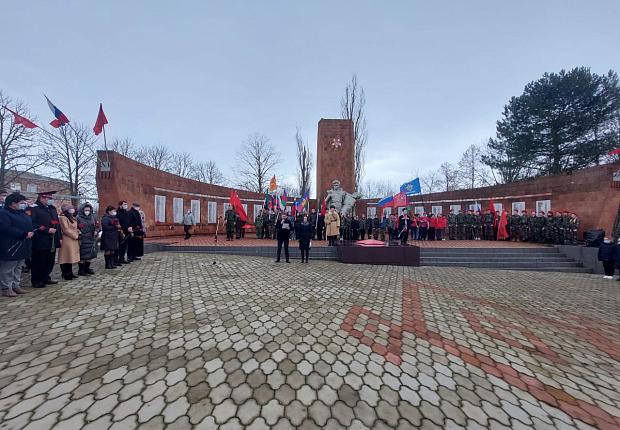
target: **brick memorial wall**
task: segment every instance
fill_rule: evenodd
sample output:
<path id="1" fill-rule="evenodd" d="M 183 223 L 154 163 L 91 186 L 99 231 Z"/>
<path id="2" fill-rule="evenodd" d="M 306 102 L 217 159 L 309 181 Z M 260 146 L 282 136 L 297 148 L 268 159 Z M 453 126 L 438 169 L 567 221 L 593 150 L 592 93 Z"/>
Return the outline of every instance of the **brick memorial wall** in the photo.
<path id="1" fill-rule="evenodd" d="M 331 189 L 333 180 L 338 179 L 341 183 L 342 188 L 346 191 L 351 192 L 355 191 L 355 178 L 354 171 L 355 167 L 354 154 L 354 141 L 353 124 L 351 120 L 335 119 L 321 119 L 318 124 L 317 147 L 317 166 L 316 173 L 317 195 L 319 199 L 323 198 L 327 190 Z"/>
<path id="2" fill-rule="evenodd" d="M 522 203 L 529 214 L 534 209 L 538 211 L 548 203 L 550 210 L 555 210 L 575 212 L 581 219 L 579 238 L 583 231 L 602 227 L 610 234 L 620 202 L 620 182 L 613 182 L 613 174 L 620 170 L 620 163 L 613 163 L 574 171 L 561 175 L 540 177 L 502 185 L 465 190 L 410 196 L 408 200 L 410 206 L 431 213 L 434 207 L 445 214 L 449 214 L 451 205 L 468 211 L 470 205 L 481 204 L 483 209 L 487 209 L 491 198 L 497 204 L 501 204 L 503 209 L 513 212 L 513 203 Z M 356 206 L 356 213 L 360 216 L 368 213 L 368 208 L 376 208 L 377 199 L 360 201 Z"/>
<path id="3" fill-rule="evenodd" d="M 117 206 L 119 201 L 126 200 L 130 205 L 134 202 L 139 202 L 146 217 L 147 234 L 151 237 L 178 235 L 183 233 L 182 221 L 177 217 L 193 206 L 194 215 L 200 207 L 198 224 L 193 231 L 197 234 L 211 234 L 215 232 L 217 216 L 223 216 L 226 204 L 228 204 L 231 188 L 199 182 L 152 168 L 112 151 L 98 151 L 99 160 L 110 163 L 110 171 L 103 171 L 99 162 L 96 177 L 101 213 L 109 205 Z M 242 202 L 247 205 L 248 216 L 254 220 L 255 205 L 262 207 L 264 195 L 241 190 L 236 190 Z M 225 230 L 220 224 L 220 234 Z M 158 209 L 156 214 L 156 200 Z"/>

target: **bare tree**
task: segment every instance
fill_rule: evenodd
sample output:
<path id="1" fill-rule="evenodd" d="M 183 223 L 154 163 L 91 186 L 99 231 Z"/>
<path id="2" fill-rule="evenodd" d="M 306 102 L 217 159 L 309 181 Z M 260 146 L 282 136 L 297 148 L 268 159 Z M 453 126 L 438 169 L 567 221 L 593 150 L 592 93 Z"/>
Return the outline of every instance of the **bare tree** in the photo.
<path id="1" fill-rule="evenodd" d="M 225 182 L 225 178 L 220 170 L 217 166 L 215 162 L 211 161 L 207 161 L 205 162 L 200 162 L 193 165 L 191 178 L 199 181 L 211 184 L 221 185 Z"/>
<path id="2" fill-rule="evenodd" d="M 135 158 L 141 149 L 131 140 L 131 138 L 126 137 L 124 138 L 114 138 L 108 146 L 108 150 L 114 151 L 120 154 L 129 158 Z"/>
<path id="3" fill-rule="evenodd" d="M 54 131 L 51 135 L 45 135 L 43 141 L 47 158 L 47 165 L 54 173 L 58 177 L 68 182 L 71 195 L 76 196 L 91 193 L 94 189 L 94 173 L 96 165 L 96 154 L 94 150 L 96 138 L 89 127 L 81 124 L 75 124 L 63 126 Z M 73 199 L 73 204 L 78 205 L 77 199 Z"/>
<path id="4" fill-rule="evenodd" d="M 439 176 L 441 180 L 442 187 L 444 191 L 453 191 L 458 189 L 458 184 L 459 176 L 458 172 L 454 166 L 448 162 L 444 162 L 440 167 L 438 171 Z"/>
<path id="5" fill-rule="evenodd" d="M 381 198 L 396 194 L 397 187 L 388 180 L 368 180 L 363 183 L 361 190 L 362 195 L 366 198 Z"/>
<path id="6" fill-rule="evenodd" d="M 9 188 L 10 183 L 16 181 L 23 172 L 28 172 L 33 170 L 45 162 L 36 154 L 37 146 L 33 144 L 36 133 L 34 129 L 29 129 L 19 124 L 15 124 L 13 114 L 4 108 L 7 107 L 23 117 L 29 117 L 29 111 L 25 104 L 20 101 L 14 101 L 0 91 L 0 188 Z"/>
<path id="7" fill-rule="evenodd" d="M 458 166 L 458 174 L 463 188 L 470 189 L 490 185 L 490 172 L 487 166 L 482 163 L 482 154 L 483 154 L 481 146 L 475 145 L 471 145 L 463 154 Z"/>
<path id="8" fill-rule="evenodd" d="M 173 153 L 170 157 L 169 165 L 166 170 L 171 173 L 184 177 L 191 177 L 194 164 L 193 159 L 191 154 L 187 152 L 181 152 L 177 153 Z"/>
<path id="9" fill-rule="evenodd" d="M 273 170 L 281 161 L 280 155 L 269 141 L 267 137 L 258 133 L 256 133 L 247 137 L 236 156 L 237 163 L 235 169 L 237 185 L 243 189 L 259 193 L 265 192 L 269 180 Z"/>
<path id="10" fill-rule="evenodd" d="M 431 170 L 425 174 L 420 177 L 421 187 L 424 194 L 430 193 L 441 192 L 443 188 L 443 184 L 441 176 L 437 170 Z"/>
<path id="11" fill-rule="evenodd" d="M 312 162 L 312 154 L 308 145 L 303 139 L 299 128 L 297 128 L 295 139 L 296 139 L 297 149 L 297 176 L 298 188 L 300 191 L 301 197 L 310 191 Z"/>
<path id="12" fill-rule="evenodd" d="M 170 168 L 171 158 L 171 154 L 168 149 L 164 144 L 157 144 L 159 145 L 149 146 L 143 148 L 138 155 L 137 160 L 147 165 L 160 170 L 167 170 Z"/>
<path id="13" fill-rule="evenodd" d="M 367 122 L 365 114 L 365 93 L 363 87 L 359 85 L 356 74 L 354 74 L 345 89 L 345 93 L 341 100 L 341 118 L 352 120 L 354 129 L 354 137 L 355 181 L 356 190 L 360 189 L 364 171 L 364 164 L 368 135 L 366 126 Z"/>

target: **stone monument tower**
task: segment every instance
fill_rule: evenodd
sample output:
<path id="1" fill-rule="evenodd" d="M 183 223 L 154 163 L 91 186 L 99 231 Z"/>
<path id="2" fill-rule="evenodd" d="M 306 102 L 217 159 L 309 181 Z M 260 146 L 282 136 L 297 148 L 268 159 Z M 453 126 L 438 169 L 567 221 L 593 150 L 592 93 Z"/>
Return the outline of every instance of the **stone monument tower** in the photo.
<path id="1" fill-rule="evenodd" d="M 321 119 L 318 124 L 317 149 L 317 176 L 316 180 L 317 190 L 317 200 L 320 202 L 326 195 L 326 191 L 332 188 L 332 181 L 339 180 L 343 190 L 350 193 L 356 191 L 355 186 L 355 173 L 354 142 L 353 121 L 344 119 Z"/>

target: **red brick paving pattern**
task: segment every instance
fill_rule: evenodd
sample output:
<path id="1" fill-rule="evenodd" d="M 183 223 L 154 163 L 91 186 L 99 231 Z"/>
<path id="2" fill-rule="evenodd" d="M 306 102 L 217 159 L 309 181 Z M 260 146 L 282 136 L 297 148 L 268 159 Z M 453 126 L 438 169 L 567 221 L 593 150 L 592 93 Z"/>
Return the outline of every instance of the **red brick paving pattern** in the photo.
<path id="1" fill-rule="evenodd" d="M 499 362 L 489 356 L 487 351 L 481 353 L 459 343 L 430 328 L 426 318 L 421 296 L 422 291 L 441 294 L 458 300 L 471 302 L 469 307 L 459 309 L 472 330 L 478 334 L 498 340 L 515 349 L 520 349 L 547 359 L 551 363 L 575 367 L 580 364 L 570 357 L 563 357 L 527 327 L 531 322 L 552 326 L 578 338 L 582 342 L 588 343 L 614 360 L 620 359 L 620 343 L 604 334 L 601 326 L 620 334 L 620 325 L 598 321 L 574 314 L 558 315 L 559 319 L 567 316 L 571 323 L 515 309 L 483 299 L 436 286 L 404 281 L 402 293 L 402 324 L 381 317 L 371 310 L 354 304 L 342 323 L 341 328 L 395 365 L 402 365 L 403 343 L 403 332 L 410 333 L 480 369 L 528 393 L 538 400 L 557 408 L 574 418 L 601 429 L 620 429 L 620 416 L 612 415 L 598 405 L 575 397 L 562 388 L 555 387 L 525 373 L 531 373 L 527 367 L 516 370 L 513 366 Z M 503 320 L 497 311 L 507 312 L 522 319 L 523 325 Z M 365 324 L 359 324 L 360 316 Z"/>

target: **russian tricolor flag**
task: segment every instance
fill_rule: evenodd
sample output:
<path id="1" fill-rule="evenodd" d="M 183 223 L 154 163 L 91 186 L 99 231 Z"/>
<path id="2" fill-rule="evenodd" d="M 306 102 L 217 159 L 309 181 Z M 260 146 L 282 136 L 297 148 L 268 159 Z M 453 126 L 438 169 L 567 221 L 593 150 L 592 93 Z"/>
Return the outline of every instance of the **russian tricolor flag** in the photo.
<path id="1" fill-rule="evenodd" d="M 58 108 L 45 96 L 49 107 L 56 119 L 51 122 L 50 121 L 50 125 L 55 128 L 59 128 L 59 127 L 69 123 L 69 120 L 65 114 Z"/>

